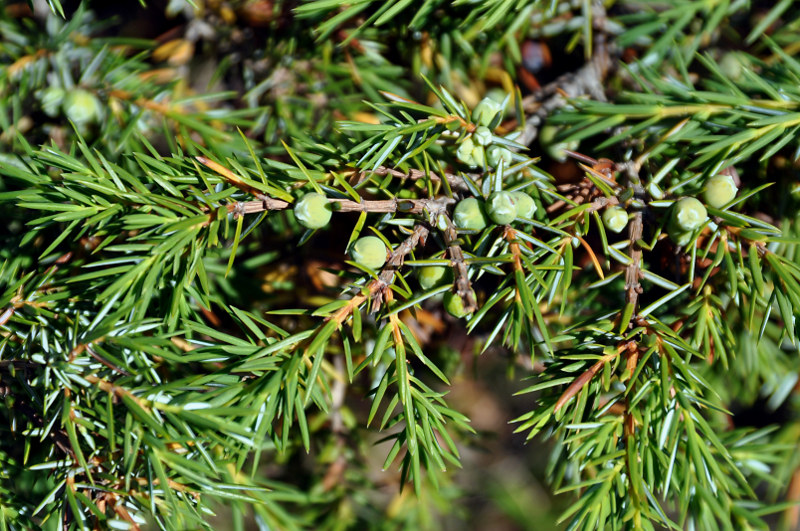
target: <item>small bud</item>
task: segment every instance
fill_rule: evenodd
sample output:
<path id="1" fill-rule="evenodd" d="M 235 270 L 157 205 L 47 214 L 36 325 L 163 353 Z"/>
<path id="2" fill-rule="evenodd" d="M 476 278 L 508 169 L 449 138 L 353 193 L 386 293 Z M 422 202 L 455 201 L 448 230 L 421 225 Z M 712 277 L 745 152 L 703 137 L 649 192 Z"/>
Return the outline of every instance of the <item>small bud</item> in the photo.
<path id="1" fill-rule="evenodd" d="M 616 206 L 611 206 L 613 207 L 606 208 L 602 216 L 604 224 L 608 230 L 619 234 L 628 224 L 628 214 L 623 208 Z"/>
<path id="2" fill-rule="evenodd" d="M 480 125 L 488 127 L 496 117 L 498 113 L 502 111 L 502 105 L 491 98 L 487 97 L 482 99 L 474 109 L 472 115 L 472 120 Z"/>
<path id="3" fill-rule="evenodd" d="M 458 294 L 451 292 L 447 292 L 444 296 L 444 304 L 446 311 L 456 318 L 461 318 L 465 317 L 471 313 L 466 311 L 464 307 L 464 301 Z M 474 290 L 472 293 L 474 298 Z"/>
<path id="4" fill-rule="evenodd" d="M 424 290 L 428 290 L 451 281 L 452 276 L 450 268 L 442 266 L 426 266 L 419 269 L 418 276 L 418 280 L 420 285 Z"/>
<path id="5" fill-rule="evenodd" d="M 68 119 L 79 125 L 90 123 L 98 120 L 102 114 L 102 107 L 97 97 L 92 93 L 82 89 L 75 89 L 68 92 L 64 98 L 63 105 L 64 111 Z"/>
<path id="6" fill-rule="evenodd" d="M 492 142 L 492 133 L 486 126 L 481 126 L 476 128 L 475 132 L 473 134 L 473 139 L 481 146 L 489 146 Z"/>
<path id="7" fill-rule="evenodd" d="M 510 192 L 513 200 L 516 212 L 516 217 L 527 219 L 531 219 L 536 211 L 537 207 L 532 197 L 526 193 L 521 191 Z"/>
<path id="8" fill-rule="evenodd" d="M 741 54 L 734 52 L 730 52 L 724 54 L 718 65 L 721 71 L 725 76 L 727 78 L 733 81 L 739 81 L 742 77 L 744 71 L 747 67 Z"/>
<path id="9" fill-rule="evenodd" d="M 486 213 L 492 221 L 500 225 L 506 225 L 512 222 L 516 216 L 516 210 L 512 195 L 504 191 L 498 191 L 491 194 L 488 199 L 486 206 Z"/>
<path id="10" fill-rule="evenodd" d="M 693 231 L 703 225 L 707 219 L 707 211 L 704 205 L 698 199 L 691 197 L 687 197 L 679 200 L 674 207 L 673 218 L 676 228 L 683 231 Z"/>
<path id="11" fill-rule="evenodd" d="M 332 211 L 331 206 L 328 200 L 325 196 L 318 193 L 309 193 L 305 195 L 295 204 L 294 211 L 295 216 L 300 224 L 309 229 L 317 229 L 326 226 L 329 222 L 332 216 Z"/>
<path id="12" fill-rule="evenodd" d="M 456 206 L 454 210 L 454 220 L 455 224 L 458 228 L 472 230 L 481 230 L 485 228 L 487 224 L 486 217 L 482 206 L 478 199 L 471 197 L 460 201 Z"/>
<path id="13" fill-rule="evenodd" d="M 475 166 L 477 165 L 472 155 L 474 148 L 474 143 L 471 138 L 467 137 L 462 141 L 457 150 L 457 156 L 458 160 L 465 164 L 469 166 Z"/>
<path id="14" fill-rule="evenodd" d="M 728 175 L 717 175 L 712 177 L 707 181 L 703 196 L 706 203 L 715 208 L 721 208 L 732 200 L 736 196 L 738 189 L 732 177 Z"/>
<path id="15" fill-rule="evenodd" d="M 366 236 L 360 238 L 354 242 L 350 250 L 350 254 L 353 260 L 359 264 L 372 269 L 379 269 L 385 264 L 387 252 L 384 242 L 379 238 L 375 236 Z"/>
<path id="16" fill-rule="evenodd" d="M 40 96 L 42 108 L 46 115 L 53 117 L 57 116 L 60 111 L 61 105 L 66 94 L 64 89 L 57 87 L 50 87 L 41 92 Z"/>

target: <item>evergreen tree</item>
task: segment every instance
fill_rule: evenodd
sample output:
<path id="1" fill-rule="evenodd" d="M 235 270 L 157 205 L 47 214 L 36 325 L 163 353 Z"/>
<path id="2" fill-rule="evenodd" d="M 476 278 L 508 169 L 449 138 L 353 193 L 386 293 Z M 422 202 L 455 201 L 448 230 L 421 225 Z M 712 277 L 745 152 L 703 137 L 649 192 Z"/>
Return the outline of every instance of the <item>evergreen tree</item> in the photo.
<path id="1" fill-rule="evenodd" d="M 0 12 L 0 397 L 0 529 L 247 529 L 453 529 L 510 526 L 527 529 L 796 529 L 800 515 L 800 398 L 798 394 L 800 315 L 800 5 L 791 0 L 768 4 L 732 1 L 355 0 L 184 0 L 115 2 L 8 1 Z M 476 448 L 513 456 L 507 473 L 482 471 Z M 491 441 L 509 420 L 516 435 Z M 550 490 L 542 494 L 528 485 L 541 476 Z"/>

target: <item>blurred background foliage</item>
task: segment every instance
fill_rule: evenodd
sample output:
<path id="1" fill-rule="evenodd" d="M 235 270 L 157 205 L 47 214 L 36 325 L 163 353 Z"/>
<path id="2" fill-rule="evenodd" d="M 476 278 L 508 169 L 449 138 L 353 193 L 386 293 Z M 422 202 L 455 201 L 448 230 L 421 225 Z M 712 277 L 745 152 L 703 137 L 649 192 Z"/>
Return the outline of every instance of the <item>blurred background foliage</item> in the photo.
<path id="1" fill-rule="evenodd" d="M 0 15 L 0 196 L 4 228 L 0 232 L 0 525 L 0 529 L 300 529 L 397 529 L 796 528 L 800 493 L 797 342 L 800 308 L 798 265 L 800 14 L 797 2 L 581 0 L 326 0 L 10 1 Z M 517 225 L 521 240 L 491 230 L 462 237 L 465 251 L 481 271 L 474 280 L 481 309 L 466 323 L 443 312 L 439 291 L 420 290 L 412 272 L 449 249 L 446 232 L 432 234 L 394 281 L 394 296 L 406 306 L 371 314 L 362 300 L 341 333 L 327 326 L 376 274 L 345 264 L 344 248 L 371 224 L 395 245 L 410 237 L 423 215 L 337 213 L 326 233 L 311 235 L 287 211 L 240 214 L 235 204 L 265 197 L 287 202 L 316 187 L 335 199 L 416 199 L 451 195 L 447 175 L 457 175 L 456 196 L 487 194 L 504 169 L 464 167 L 454 148 L 476 129 L 469 113 L 486 97 L 505 103 L 491 142 L 513 150 L 503 186 L 529 189 L 539 208 L 531 224 Z M 588 203 L 615 198 L 629 205 L 648 184 L 642 240 L 650 244 L 638 314 L 652 319 L 618 331 L 627 314 L 624 275 L 629 242 L 607 233 Z M 680 246 L 670 242 L 665 221 L 676 197 L 701 194 L 707 178 L 724 170 L 734 174 L 741 192 L 735 204 L 710 211 L 716 224 Z M 570 383 L 622 343 L 642 340 L 640 371 L 615 359 L 567 407 L 561 402 Z M 609 160 L 638 164 L 640 183 L 608 184 Z M 391 368 L 406 347 L 412 383 L 398 385 Z M 427 175 L 418 179 L 369 171 L 384 166 Z M 527 278 L 505 274 L 515 257 L 524 262 Z M 422 427 L 393 432 L 409 418 L 411 407 Z M 631 471 L 627 451 L 640 455 L 645 464 Z M 419 433 L 422 458 L 406 450 Z M 512 289 L 531 295 L 507 304 Z M 556 140 L 537 138 L 548 123 Z M 567 159 L 564 147 L 584 155 Z"/>

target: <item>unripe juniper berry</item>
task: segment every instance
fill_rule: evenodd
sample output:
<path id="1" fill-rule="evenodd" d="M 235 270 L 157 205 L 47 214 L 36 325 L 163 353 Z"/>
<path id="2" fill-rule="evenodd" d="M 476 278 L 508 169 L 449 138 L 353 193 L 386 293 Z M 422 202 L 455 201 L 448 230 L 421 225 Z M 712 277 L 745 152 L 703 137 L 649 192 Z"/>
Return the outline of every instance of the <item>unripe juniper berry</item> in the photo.
<path id="1" fill-rule="evenodd" d="M 485 228 L 487 224 L 486 216 L 480 201 L 474 197 L 470 197 L 460 201 L 456 206 L 454 210 L 454 223 L 459 228 L 473 230 L 481 230 Z"/>
<path id="2" fill-rule="evenodd" d="M 486 213 L 492 221 L 500 225 L 505 225 L 510 223 L 516 218 L 516 209 L 513 201 L 513 197 L 509 192 L 501 191 L 497 191 L 490 195 L 486 204 Z"/>
<path id="3" fill-rule="evenodd" d="M 368 268 L 375 269 L 381 268 L 386 262 L 387 249 L 383 241 L 379 238 L 375 236 L 366 236 L 360 238 L 354 242 L 350 250 L 350 255 L 354 261 Z"/>
<path id="4" fill-rule="evenodd" d="M 332 214 L 332 210 L 328 200 L 324 195 L 312 192 L 305 195 L 295 204 L 294 210 L 295 216 L 300 224 L 309 229 L 317 229 L 326 226 L 330 221 Z"/>

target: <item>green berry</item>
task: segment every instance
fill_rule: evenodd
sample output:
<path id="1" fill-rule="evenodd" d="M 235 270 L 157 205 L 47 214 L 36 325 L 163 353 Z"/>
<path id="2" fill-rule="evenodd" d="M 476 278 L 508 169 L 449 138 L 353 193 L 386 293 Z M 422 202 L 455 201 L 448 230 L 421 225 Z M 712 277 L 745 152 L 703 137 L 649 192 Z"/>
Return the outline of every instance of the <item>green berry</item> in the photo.
<path id="1" fill-rule="evenodd" d="M 481 146 L 489 146 L 492 142 L 492 133 L 487 127 L 483 126 L 478 126 L 473 134 L 473 139 Z"/>
<path id="2" fill-rule="evenodd" d="M 488 199 L 486 206 L 486 213 L 492 221 L 500 225 L 505 225 L 510 223 L 516 218 L 516 208 L 512 196 L 509 192 L 501 191 L 491 193 Z"/>
<path id="3" fill-rule="evenodd" d="M 295 204 L 294 211 L 295 216 L 300 224 L 309 229 L 316 229 L 324 227 L 329 223 L 332 215 L 332 210 L 329 201 L 325 196 L 318 193 L 309 193 L 305 195 Z"/>
<path id="4" fill-rule="evenodd" d="M 98 99 L 94 94 L 82 89 L 75 89 L 68 92 L 64 98 L 63 106 L 66 117 L 78 125 L 82 125 L 99 120 L 102 113 L 102 108 Z"/>
<path id="5" fill-rule="evenodd" d="M 375 236 L 366 236 L 360 238 L 354 242 L 350 250 L 350 255 L 354 261 L 368 268 L 375 269 L 381 268 L 386 263 L 386 247 L 383 241 L 379 238 Z"/>
<path id="6" fill-rule="evenodd" d="M 746 67 L 743 58 L 739 53 L 733 52 L 724 54 L 719 63 L 719 67 L 724 76 L 732 81 L 736 81 L 740 80 Z"/>
<path id="7" fill-rule="evenodd" d="M 500 161 L 503 161 L 506 168 L 513 162 L 513 155 L 511 151 L 506 148 L 501 146 L 493 145 L 486 149 L 486 158 L 489 166 L 496 168 L 499 166 Z"/>
<path id="8" fill-rule="evenodd" d="M 568 142 L 559 142 L 554 139 L 561 133 L 561 128 L 553 125 L 544 125 L 539 131 L 539 140 L 541 147 L 545 149 L 549 156 L 553 159 L 560 162 L 564 162 L 567 158 L 566 150 L 574 151 L 579 147 L 580 143 L 576 140 Z"/>
<path id="9" fill-rule="evenodd" d="M 673 218 L 676 228 L 682 231 L 693 231 L 703 225 L 707 219 L 707 211 L 704 205 L 698 199 L 691 197 L 681 199 L 676 203 L 673 214 Z"/>
<path id="10" fill-rule="evenodd" d="M 418 274 L 418 280 L 420 285 L 424 290 L 428 290 L 448 282 L 451 276 L 451 272 L 450 268 L 442 266 L 426 266 L 419 269 Z"/>
<path id="11" fill-rule="evenodd" d="M 502 104 L 488 97 L 482 99 L 474 109 L 472 115 L 473 121 L 483 126 L 489 127 L 499 112 L 503 111 Z"/>
<path id="12" fill-rule="evenodd" d="M 458 294 L 451 292 L 447 292 L 444 296 L 444 304 L 446 311 L 456 318 L 461 318 L 465 317 L 471 313 L 466 311 L 464 307 L 464 301 Z M 474 290 L 473 292 L 473 298 L 474 296 Z"/>
<path id="13" fill-rule="evenodd" d="M 475 166 L 477 165 L 472 155 L 475 145 L 471 138 L 467 137 L 462 141 L 457 150 L 457 156 L 458 160 L 465 164 L 469 166 Z"/>
<path id="14" fill-rule="evenodd" d="M 481 230 L 485 228 L 487 224 L 487 220 L 481 204 L 478 199 L 471 197 L 460 201 L 456 206 L 454 210 L 454 221 L 456 226 L 462 229 L 477 230 Z"/>
<path id="15" fill-rule="evenodd" d="M 671 240 L 680 246 L 687 246 L 696 232 L 693 230 L 685 230 L 679 225 L 675 217 L 671 217 L 666 226 L 666 230 Z"/>
<path id="16" fill-rule="evenodd" d="M 66 92 L 64 89 L 57 87 L 51 87 L 42 91 L 40 97 L 43 111 L 50 117 L 54 117 L 58 115 Z"/>
<path id="17" fill-rule="evenodd" d="M 516 212 L 516 217 L 527 219 L 531 219 L 537 208 L 535 203 L 532 197 L 526 193 L 521 191 L 510 192 L 513 200 Z"/>
<path id="18" fill-rule="evenodd" d="M 720 208 L 730 202 L 736 196 L 738 189 L 732 177 L 728 175 L 717 175 L 712 177 L 707 181 L 705 190 L 703 195 L 705 203 L 715 208 Z"/>
<path id="19" fill-rule="evenodd" d="M 628 221 L 628 217 L 627 212 L 622 208 L 617 206 L 613 206 L 606 209 L 603 213 L 602 217 L 604 224 L 608 230 L 619 234 L 627 225 Z"/>

